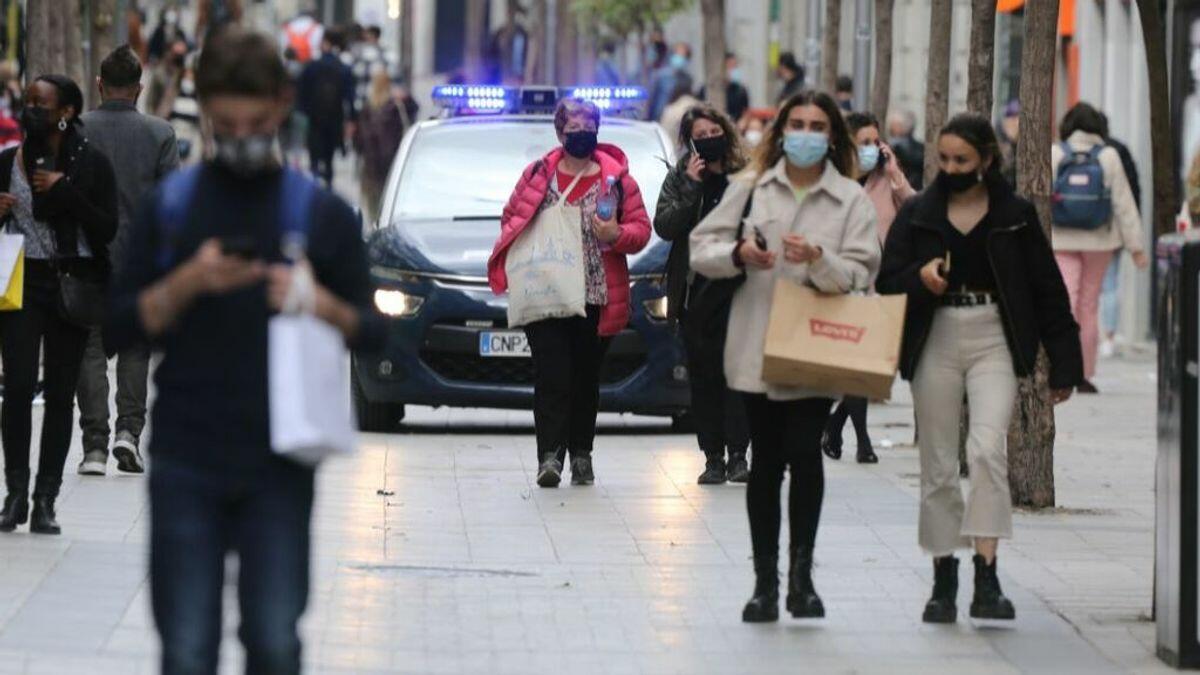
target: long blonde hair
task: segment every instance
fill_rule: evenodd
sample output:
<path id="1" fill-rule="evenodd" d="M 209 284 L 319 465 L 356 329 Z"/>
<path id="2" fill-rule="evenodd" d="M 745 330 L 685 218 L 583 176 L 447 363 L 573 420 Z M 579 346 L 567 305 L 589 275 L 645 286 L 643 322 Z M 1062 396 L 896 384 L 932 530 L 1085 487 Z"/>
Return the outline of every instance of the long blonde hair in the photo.
<path id="1" fill-rule="evenodd" d="M 392 86 L 391 81 L 385 69 L 380 68 L 373 71 L 371 76 L 367 99 L 368 106 L 373 110 L 378 110 L 383 108 L 391 98 L 392 94 Z"/>

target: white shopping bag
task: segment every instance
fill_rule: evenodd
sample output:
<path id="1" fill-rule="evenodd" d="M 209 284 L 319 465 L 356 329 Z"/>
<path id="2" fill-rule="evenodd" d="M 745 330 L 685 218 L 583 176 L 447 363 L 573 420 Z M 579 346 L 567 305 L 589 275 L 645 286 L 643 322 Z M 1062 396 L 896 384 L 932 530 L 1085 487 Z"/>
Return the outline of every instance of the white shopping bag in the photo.
<path id="1" fill-rule="evenodd" d="M 314 316 L 311 310 L 290 308 L 285 306 L 285 312 L 289 309 L 296 313 L 284 313 L 270 319 L 268 351 L 271 446 L 275 453 L 306 465 L 314 465 L 331 456 L 352 454 L 356 447 L 356 436 L 351 417 L 349 361 L 344 339 L 340 331 Z M 311 274 L 303 264 L 297 268 L 296 277 L 308 276 L 292 286 L 312 285 Z M 287 304 L 311 307 L 311 302 L 289 300 Z"/>
<path id="2" fill-rule="evenodd" d="M 508 326 L 517 327 L 545 319 L 586 315 L 586 287 L 582 235 L 582 214 L 580 208 L 566 205 L 566 199 L 582 177 L 581 173 L 562 194 L 558 202 L 541 210 L 510 247 L 506 259 L 506 271 L 508 279 Z"/>
<path id="3" fill-rule="evenodd" d="M 22 309 L 23 305 L 24 257 L 24 236 L 20 234 L 0 233 L 0 311 L 17 311 Z"/>

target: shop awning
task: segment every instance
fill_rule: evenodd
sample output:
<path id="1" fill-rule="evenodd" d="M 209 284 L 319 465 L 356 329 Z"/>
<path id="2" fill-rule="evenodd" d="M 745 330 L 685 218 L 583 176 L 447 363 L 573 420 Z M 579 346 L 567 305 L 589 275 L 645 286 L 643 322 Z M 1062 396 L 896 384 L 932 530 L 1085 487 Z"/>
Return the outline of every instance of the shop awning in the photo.
<path id="1" fill-rule="evenodd" d="M 1075 31 L 1075 0 L 1060 0 L 1059 19 L 1059 35 L 1066 37 L 1073 36 Z M 1026 0 L 997 0 L 997 11 L 1001 13 L 1012 13 L 1022 9 L 1026 5 Z"/>

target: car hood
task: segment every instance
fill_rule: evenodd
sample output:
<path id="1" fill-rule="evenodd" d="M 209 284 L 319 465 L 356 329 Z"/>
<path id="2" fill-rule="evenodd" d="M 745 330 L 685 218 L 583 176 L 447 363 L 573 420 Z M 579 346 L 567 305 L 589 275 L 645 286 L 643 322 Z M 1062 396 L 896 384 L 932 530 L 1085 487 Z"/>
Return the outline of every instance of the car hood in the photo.
<path id="1" fill-rule="evenodd" d="M 500 230 L 500 218 L 456 219 L 411 219 L 394 221 L 391 225 L 371 232 L 367 240 L 368 256 L 371 264 L 396 269 L 446 275 L 487 278 L 487 263 Z M 629 259 L 631 272 L 636 275 L 650 275 L 664 272 L 671 245 L 654 235 L 645 250 Z"/>

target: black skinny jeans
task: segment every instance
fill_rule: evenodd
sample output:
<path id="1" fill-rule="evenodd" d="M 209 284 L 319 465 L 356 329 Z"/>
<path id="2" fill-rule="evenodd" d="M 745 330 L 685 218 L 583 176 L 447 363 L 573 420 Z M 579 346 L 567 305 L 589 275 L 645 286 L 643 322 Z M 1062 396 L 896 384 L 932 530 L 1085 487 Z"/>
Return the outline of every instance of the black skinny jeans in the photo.
<path id="1" fill-rule="evenodd" d="M 753 553 L 756 561 L 776 560 L 778 556 L 778 543 L 781 524 L 781 488 L 785 467 L 791 470 L 789 502 L 790 540 L 793 545 L 814 546 L 822 507 L 824 487 L 823 458 L 819 442 L 833 404 L 831 399 L 804 399 L 792 401 L 772 401 L 762 394 L 744 394 L 754 452 L 747 492 L 747 506 L 750 523 Z"/>
<path id="2" fill-rule="evenodd" d="M 691 389 L 691 410 L 696 428 L 699 448 L 708 456 L 724 458 L 727 451 L 730 456 L 745 454 L 750 442 L 745 406 L 742 395 L 729 390 L 724 373 L 725 327 L 728 323 L 729 306 L 719 316 L 705 320 L 686 313 L 682 322 L 682 335 L 687 354 L 688 370 Z"/>
<path id="3" fill-rule="evenodd" d="M 1 314 L 3 336 L 0 348 L 4 371 L 4 397 L 0 412 L 0 435 L 3 441 L 6 481 L 9 492 L 27 491 L 29 483 L 32 403 L 37 382 L 42 344 L 45 349 L 44 367 L 45 403 L 38 474 L 34 490 L 36 496 L 56 497 L 61 486 L 63 471 L 72 436 L 74 411 L 73 404 L 88 332 L 62 320 L 58 310 L 58 277 L 47 262 L 26 259 L 23 310 Z"/>
<path id="4" fill-rule="evenodd" d="M 867 423 L 868 400 L 861 397 L 845 396 L 830 417 L 826 430 L 833 445 L 839 448 L 842 446 L 842 434 L 846 420 L 850 419 L 854 427 L 859 448 L 865 449 L 871 445 Z"/>
<path id="5" fill-rule="evenodd" d="M 599 401 L 599 383 L 600 367 L 609 342 L 597 335 L 600 307 L 588 305 L 586 317 L 555 318 L 531 323 L 524 328 L 531 350 L 535 376 L 534 411 L 539 463 L 547 454 L 556 453 L 561 461 L 569 451 L 571 457 L 590 456 L 593 446 Z"/>

